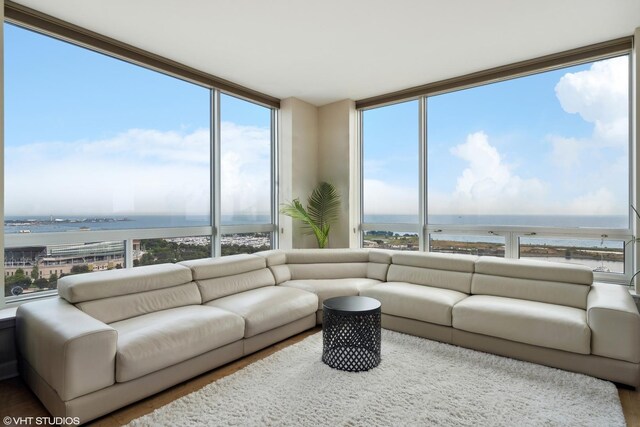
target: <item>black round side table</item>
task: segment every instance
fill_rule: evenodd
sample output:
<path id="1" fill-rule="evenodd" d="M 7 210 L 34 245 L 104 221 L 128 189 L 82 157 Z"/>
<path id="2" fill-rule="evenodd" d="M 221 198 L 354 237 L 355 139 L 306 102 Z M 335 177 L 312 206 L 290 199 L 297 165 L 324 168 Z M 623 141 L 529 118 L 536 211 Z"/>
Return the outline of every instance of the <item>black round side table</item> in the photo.
<path id="1" fill-rule="evenodd" d="M 349 296 L 345 297 L 337 297 L 325 300 L 323 304 L 323 350 L 322 361 L 330 367 L 342 370 L 355 372 L 368 370 L 374 368 L 380 363 L 381 335 L 381 303 L 373 298 L 357 296 Z"/>

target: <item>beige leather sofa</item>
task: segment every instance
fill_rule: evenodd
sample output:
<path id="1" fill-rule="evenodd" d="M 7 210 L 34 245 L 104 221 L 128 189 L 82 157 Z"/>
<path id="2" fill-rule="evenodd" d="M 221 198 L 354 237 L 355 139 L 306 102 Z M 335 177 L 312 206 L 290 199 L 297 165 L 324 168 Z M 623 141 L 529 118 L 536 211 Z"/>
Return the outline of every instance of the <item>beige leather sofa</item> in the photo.
<path id="1" fill-rule="evenodd" d="M 178 383 L 315 326 L 317 297 L 312 293 L 293 288 L 277 287 L 264 258 L 250 255 L 238 255 L 229 257 L 100 272 L 64 277 L 58 281 L 59 297 L 21 305 L 17 311 L 16 330 L 22 376 L 53 416 L 77 417 L 86 422 Z"/>
<path id="2" fill-rule="evenodd" d="M 353 296 L 360 295 L 362 291 L 382 283 L 386 280 L 387 271 L 391 262 L 391 253 L 387 251 L 358 249 L 340 250 L 309 250 L 280 251 L 278 250 L 261 252 L 256 254 L 265 258 L 268 266 L 273 273 L 277 285 L 284 287 L 299 289 L 317 294 L 318 300 L 317 323 L 322 323 L 322 307 L 325 299 L 340 296 Z"/>
<path id="3" fill-rule="evenodd" d="M 593 284 L 593 273 L 586 267 L 566 264 L 459 255 L 395 253 L 385 283 L 363 290 L 360 294 L 379 299 L 382 304 L 382 324 L 385 328 L 478 350 L 586 374 L 632 386 L 640 386 L 640 315 L 626 287 L 612 284 Z"/>
<path id="4" fill-rule="evenodd" d="M 253 254 L 68 276 L 59 281 L 59 298 L 23 304 L 18 310 L 16 328 L 22 376 L 53 415 L 79 417 L 83 423 L 319 324 L 323 299 L 344 295 L 367 295 L 382 301 L 382 327 L 458 345 L 587 374 L 635 386 L 640 383 L 640 317 L 627 290 L 623 286 L 594 284 L 591 270 L 577 266 L 452 255 L 349 249 L 341 250 L 319 250 L 269 251 Z"/>

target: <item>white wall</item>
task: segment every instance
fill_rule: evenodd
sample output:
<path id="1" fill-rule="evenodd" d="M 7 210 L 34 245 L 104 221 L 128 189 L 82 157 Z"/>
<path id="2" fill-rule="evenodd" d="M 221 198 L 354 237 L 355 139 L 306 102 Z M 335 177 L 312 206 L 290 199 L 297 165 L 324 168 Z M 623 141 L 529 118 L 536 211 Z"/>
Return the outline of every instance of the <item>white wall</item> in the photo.
<path id="1" fill-rule="evenodd" d="M 358 207 L 359 203 L 353 198 L 357 191 L 353 188 L 351 179 L 352 159 L 355 152 L 356 134 L 356 115 L 355 102 L 351 100 L 345 100 L 319 107 L 318 122 L 318 130 L 319 148 L 318 159 L 319 165 L 318 180 L 329 182 L 337 188 L 341 195 L 341 212 L 339 221 L 332 228 L 328 245 L 333 248 L 350 247 L 352 237 L 355 233 L 354 229 L 358 225 L 353 223 L 351 212 Z"/>
<path id="2" fill-rule="evenodd" d="M 280 117 L 279 162 L 280 169 L 279 178 L 279 204 L 291 201 L 298 197 L 305 207 L 307 198 L 318 182 L 318 108 L 296 98 L 288 98 L 281 101 Z M 317 247 L 315 237 L 302 234 L 299 222 L 292 222 L 291 218 L 280 214 L 279 218 L 280 232 L 279 240 L 281 249 L 298 248 L 310 248 Z"/>
<path id="3" fill-rule="evenodd" d="M 288 202 L 298 197 L 305 206 L 309 195 L 319 182 L 324 181 L 332 183 L 339 191 L 342 197 L 340 220 L 333 227 L 328 241 L 331 248 L 358 246 L 356 233 L 358 216 L 353 213 L 359 208 L 356 174 L 352 173 L 354 160 L 357 155 L 356 143 L 357 139 L 356 134 L 357 130 L 355 101 L 345 100 L 320 107 L 319 108 L 295 98 L 289 98 L 281 101 L 280 120 L 279 163 L 280 161 L 279 194 L 280 203 Z M 293 248 L 317 248 L 315 237 L 302 234 L 298 221 L 293 222 L 289 217 L 280 214 L 280 247 L 284 249 Z"/>

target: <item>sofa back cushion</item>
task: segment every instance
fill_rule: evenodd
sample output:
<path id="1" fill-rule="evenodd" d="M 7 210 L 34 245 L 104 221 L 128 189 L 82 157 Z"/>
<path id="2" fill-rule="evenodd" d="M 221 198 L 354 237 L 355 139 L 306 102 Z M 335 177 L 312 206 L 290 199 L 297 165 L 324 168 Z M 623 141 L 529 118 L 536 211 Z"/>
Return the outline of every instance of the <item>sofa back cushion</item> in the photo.
<path id="1" fill-rule="evenodd" d="M 387 282 L 404 282 L 454 290 L 469 294 L 471 290 L 471 281 L 474 270 L 475 256 L 432 253 L 397 253 L 392 256 L 392 263 L 388 270 Z"/>
<path id="2" fill-rule="evenodd" d="M 255 255 L 264 258 L 267 266 L 271 271 L 274 277 L 276 285 L 292 279 L 291 278 L 291 273 L 286 263 L 286 251 L 277 249 L 275 250 L 271 250 L 256 252 Z"/>
<path id="3" fill-rule="evenodd" d="M 367 250 L 353 249 L 306 249 L 302 250 L 292 250 L 286 252 L 286 261 L 291 275 L 290 280 L 324 279 L 366 278 L 369 259 L 369 254 Z"/>
<path id="4" fill-rule="evenodd" d="M 291 280 L 318 279 L 335 279 L 358 278 L 366 278 L 368 263 L 364 262 L 354 263 L 347 262 L 343 263 L 321 263 L 299 264 L 287 264 L 291 275 Z"/>
<path id="5" fill-rule="evenodd" d="M 388 267 L 392 256 L 386 251 L 371 251 L 364 249 L 300 249 L 285 251 L 278 250 L 261 252 L 257 254 L 265 259 L 278 284 L 291 280 L 330 279 L 361 278 L 370 278 L 385 281 Z"/>
<path id="6" fill-rule="evenodd" d="M 82 302 L 76 304 L 76 307 L 93 317 L 107 324 L 123 320 L 158 311 L 190 305 L 198 305 L 202 303 L 201 296 L 196 284 L 193 282 L 162 289 Z"/>
<path id="7" fill-rule="evenodd" d="M 295 249 L 286 251 L 286 262 L 289 264 L 307 264 L 350 263 L 365 263 L 369 261 L 369 251 L 365 249 Z"/>
<path id="8" fill-rule="evenodd" d="M 159 265 L 145 266 L 128 269 L 104 271 L 79 275 L 65 276 L 58 281 L 59 295 L 66 300 L 93 317 L 105 323 L 110 323 L 153 312 L 176 307 L 201 303 L 201 297 L 196 285 L 192 281 L 191 271 L 183 266 L 172 264 L 161 264 Z"/>
<path id="9" fill-rule="evenodd" d="M 387 250 L 373 249 L 369 251 L 369 262 L 367 268 L 367 278 L 383 281 L 387 281 L 388 270 L 391 264 L 393 251 Z"/>
<path id="10" fill-rule="evenodd" d="M 58 280 L 58 294 L 70 303 L 74 303 L 110 297 L 130 294 L 166 288 L 187 283 L 192 281 L 191 271 L 186 267 L 175 264 L 160 264 L 126 269 L 119 269 L 76 275 L 66 276 Z"/>
<path id="11" fill-rule="evenodd" d="M 240 254 L 217 258 L 210 258 L 187 261 L 180 263 L 190 268 L 202 296 L 203 303 L 216 299 L 265 286 L 271 286 L 275 284 L 274 276 L 268 268 L 265 257 L 248 254 Z"/>
<path id="12" fill-rule="evenodd" d="M 587 298 L 593 279 L 593 273 L 588 267 L 570 264 L 554 263 L 541 261 L 505 259 L 492 257 L 482 257 L 477 261 L 471 290 L 473 294 L 498 296 L 528 300 L 568 306 L 582 309 L 586 308 Z"/>

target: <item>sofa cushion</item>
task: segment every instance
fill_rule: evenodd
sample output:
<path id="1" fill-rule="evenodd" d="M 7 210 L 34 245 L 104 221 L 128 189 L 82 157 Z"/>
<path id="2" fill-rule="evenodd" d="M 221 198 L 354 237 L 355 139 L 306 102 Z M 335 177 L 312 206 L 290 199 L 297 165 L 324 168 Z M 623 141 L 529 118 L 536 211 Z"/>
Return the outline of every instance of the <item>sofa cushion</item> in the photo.
<path id="1" fill-rule="evenodd" d="M 320 263 L 298 264 L 288 264 L 287 266 L 290 272 L 290 276 L 292 280 L 323 279 L 367 278 L 368 269 L 368 262 L 357 262 L 349 263 L 346 262 L 342 263 Z"/>
<path id="2" fill-rule="evenodd" d="M 322 310 L 322 305 L 325 299 L 341 296 L 357 296 L 363 290 L 381 283 L 379 280 L 363 278 L 350 278 L 348 279 L 324 279 L 294 280 L 286 281 L 278 286 L 282 286 L 300 289 L 316 294 L 318 297 L 318 310 Z"/>
<path id="3" fill-rule="evenodd" d="M 640 315 L 632 297 L 629 292 L 627 287 L 614 284 L 594 283 L 588 296 L 587 321 L 592 333 L 592 354 L 626 361 L 634 363 L 640 363 Z"/>
<path id="4" fill-rule="evenodd" d="M 389 267 L 389 264 L 382 263 L 370 262 L 367 267 L 367 278 L 374 279 L 381 281 L 386 281 Z"/>
<path id="5" fill-rule="evenodd" d="M 198 286 L 202 295 L 202 301 L 205 302 L 253 289 L 262 287 L 275 285 L 274 277 L 270 270 L 266 268 L 228 276 L 202 280 L 197 281 Z"/>
<path id="6" fill-rule="evenodd" d="M 316 295 L 299 289 L 277 286 L 271 286 L 251 290 L 211 301 L 206 304 L 208 306 L 221 308 L 232 312 L 243 317 L 245 321 L 245 339 L 250 337 L 271 330 L 315 313 L 318 304 Z"/>
<path id="7" fill-rule="evenodd" d="M 276 284 L 273 274 L 267 267 L 267 257 L 248 254 L 239 254 L 217 258 L 211 258 L 185 261 L 181 263 L 190 268 L 202 295 L 202 301 L 205 302 L 257 288 Z"/>
<path id="8" fill-rule="evenodd" d="M 362 290 L 361 295 L 374 298 L 382 302 L 382 313 L 432 323 L 448 326 L 452 326 L 452 310 L 454 305 L 468 296 L 467 294 L 452 290 L 419 285 L 401 282 L 388 282 Z"/>
<path id="9" fill-rule="evenodd" d="M 392 257 L 392 264 L 432 269 L 452 271 L 472 273 L 474 272 L 475 263 L 478 258 L 477 256 L 458 254 L 428 253 L 418 253 L 405 252 L 401 253 L 395 253 Z"/>
<path id="10" fill-rule="evenodd" d="M 488 275 L 537 280 L 570 283 L 590 286 L 593 281 L 593 271 L 588 267 L 574 264 L 560 263 L 532 260 L 509 259 L 494 257 L 480 257 L 475 264 L 475 269 L 476 273 Z"/>
<path id="11" fill-rule="evenodd" d="M 276 285 L 291 280 L 324 279 L 368 278 L 382 281 L 386 280 L 387 272 L 393 252 L 384 250 L 348 249 L 306 249 L 304 250 L 273 250 L 255 253 L 264 259 L 275 277 Z"/>
<path id="12" fill-rule="evenodd" d="M 389 268 L 387 279 L 388 282 L 402 282 L 434 287 L 441 288 L 445 288 L 467 294 L 471 293 L 471 287 L 472 273 L 419 267 L 392 264 Z"/>
<path id="13" fill-rule="evenodd" d="M 457 303 L 453 309 L 453 327 L 462 330 L 548 348 L 552 348 L 582 354 L 590 354 L 590 346 L 591 332 L 586 320 L 586 311 L 581 309 L 539 302 L 492 296 L 480 295 L 473 295 Z"/>
<path id="14" fill-rule="evenodd" d="M 285 264 L 276 265 L 269 267 L 275 279 L 276 284 L 280 284 L 286 281 L 291 280 L 291 271 L 289 270 L 289 266 Z"/>
<path id="15" fill-rule="evenodd" d="M 374 251 L 363 249 L 314 249 L 310 250 L 291 250 L 285 252 L 286 264 L 285 269 L 274 264 L 283 260 L 279 255 L 271 254 L 267 257 L 276 278 L 277 284 L 289 280 L 326 279 L 367 278 L 385 280 L 389 264 L 391 260 L 391 254 L 387 251 L 380 250 Z"/>
<path id="16" fill-rule="evenodd" d="M 265 258 L 268 267 L 285 264 L 286 262 L 286 251 L 278 249 L 273 249 L 275 250 L 271 250 L 256 252 L 255 255 Z"/>
<path id="17" fill-rule="evenodd" d="M 303 249 L 295 250 L 286 251 L 286 264 L 307 264 L 330 263 L 362 263 L 369 262 L 369 251 L 365 249 Z"/>
<path id="18" fill-rule="evenodd" d="M 397 253 L 392 256 L 392 263 L 389 268 L 386 280 L 390 282 L 403 282 L 449 289 L 467 294 L 471 293 L 471 281 L 476 256 L 433 253 Z"/>
<path id="19" fill-rule="evenodd" d="M 488 295 L 527 300 L 568 306 L 582 309 L 586 308 L 588 294 L 591 287 L 577 284 L 549 281 L 488 275 L 475 273 L 473 277 L 471 287 L 471 293 L 475 295 Z"/>
<path id="20" fill-rule="evenodd" d="M 231 343 L 243 338 L 244 332 L 244 322 L 242 317 L 230 312 L 212 307 L 199 305 L 181 307 L 152 313 L 113 323 L 109 325 L 118 332 L 116 360 L 116 382 L 125 382 L 159 370 Z"/>
<path id="21" fill-rule="evenodd" d="M 66 276 L 58 280 L 58 291 L 60 296 L 71 303 L 75 303 L 92 300 L 155 290 L 162 289 L 187 283 L 192 281 L 191 271 L 185 266 L 174 264 L 160 264 L 126 269 L 119 269 L 75 275 Z"/>
<path id="22" fill-rule="evenodd" d="M 28 375 L 29 367 L 36 371 L 46 385 L 64 402 L 111 386 L 115 381 L 115 359 L 117 348 L 117 331 L 83 312 L 62 298 L 43 298 L 18 306 L 16 314 L 15 336 L 22 364 L 23 374 Z M 12 340 L 13 330 L 6 329 L 10 334 L 3 339 L 4 344 L 0 352 L 4 361 L 15 357 Z M 6 400 L 2 400 L 3 408 L 7 408 Z"/>
<path id="23" fill-rule="evenodd" d="M 189 305 L 198 305 L 202 303 L 201 294 L 195 282 L 185 284 L 162 289 L 88 301 L 77 303 L 76 307 L 93 317 L 105 323 L 111 323 L 130 318 L 158 311 Z"/>
<path id="24" fill-rule="evenodd" d="M 369 249 L 369 261 L 373 263 L 387 264 L 391 264 L 392 258 L 394 251 L 390 250 L 380 249 Z"/>
<path id="25" fill-rule="evenodd" d="M 367 278 L 383 281 L 386 281 L 389 267 L 391 263 L 393 251 L 377 249 L 373 249 L 369 251 L 369 261 L 367 269 Z"/>
<path id="26" fill-rule="evenodd" d="M 266 261 L 264 257 L 248 254 L 239 254 L 217 258 L 209 258 L 185 261 L 179 263 L 191 269 L 193 276 L 193 280 L 201 280 L 229 276 L 266 268 Z"/>

